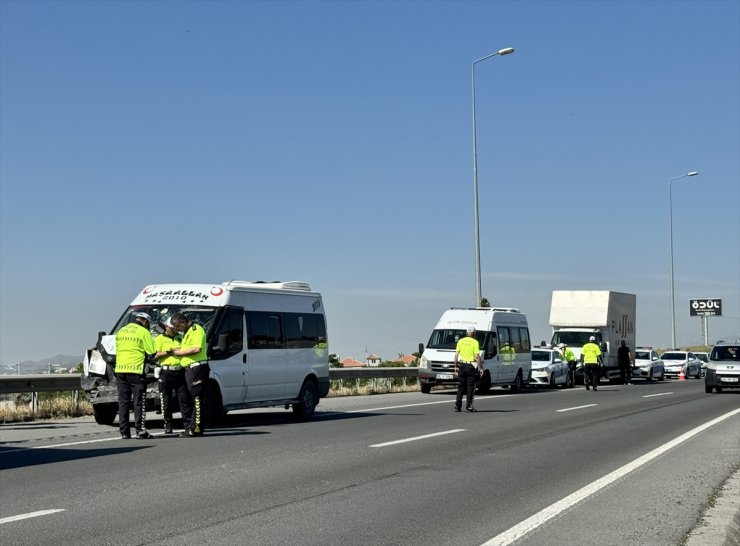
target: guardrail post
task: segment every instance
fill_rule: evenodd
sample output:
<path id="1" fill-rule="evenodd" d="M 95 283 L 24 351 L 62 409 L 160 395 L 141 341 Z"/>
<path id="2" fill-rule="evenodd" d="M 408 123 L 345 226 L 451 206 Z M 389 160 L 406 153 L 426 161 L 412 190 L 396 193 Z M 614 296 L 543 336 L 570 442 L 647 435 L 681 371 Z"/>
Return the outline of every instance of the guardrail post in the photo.
<path id="1" fill-rule="evenodd" d="M 31 393 L 31 412 L 34 414 L 38 413 L 39 396 L 38 392 L 35 391 Z"/>

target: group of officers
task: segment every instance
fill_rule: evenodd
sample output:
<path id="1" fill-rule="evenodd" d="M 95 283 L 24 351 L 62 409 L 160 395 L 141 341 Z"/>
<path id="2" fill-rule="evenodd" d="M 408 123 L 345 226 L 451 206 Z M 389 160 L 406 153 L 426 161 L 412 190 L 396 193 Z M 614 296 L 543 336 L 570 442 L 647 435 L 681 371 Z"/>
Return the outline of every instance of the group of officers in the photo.
<path id="1" fill-rule="evenodd" d="M 210 370 L 207 359 L 206 335 L 203 327 L 177 312 L 159 323 L 162 333 L 153 338 L 150 328 L 151 318 L 146 312 L 134 313 L 133 320 L 119 330 L 116 336 L 116 364 L 114 372 L 117 382 L 119 425 L 122 439 L 132 438 L 129 416 L 130 405 L 133 399 L 135 438 L 148 439 L 154 437 L 146 430 L 146 407 L 147 369 L 150 364 L 155 364 L 155 374 L 158 378 L 161 408 L 164 419 L 165 434 L 173 434 L 172 417 L 172 393 L 176 391 L 184 429 L 180 437 L 193 437 L 202 436 L 204 432 L 203 423 L 204 396 Z"/>
<path id="2" fill-rule="evenodd" d="M 484 373 L 479 344 L 475 336 L 476 329 L 472 325 L 467 327 L 466 336 L 457 341 L 454 359 L 455 371 L 458 375 L 459 381 L 455 405 L 455 412 L 461 412 L 463 393 L 466 397 L 466 412 L 477 412 L 473 405 L 474 394 L 476 383 Z M 581 349 L 581 362 L 584 368 L 584 381 L 586 390 L 592 389 L 597 392 L 600 373 L 599 367 L 602 363 L 602 349 L 596 342 L 595 336 L 590 336 L 589 340 Z M 632 355 L 626 343 L 623 339 L 617 353 L 617 358 L 620 369 L 621 380 L 623 384 L 630 384 L 631 380 Z M 574 352 L 563 343 L 554 347 L 568 364 L 571 377 L 571 384 L 575 383 L 575 373 L 577 360 Z"/>

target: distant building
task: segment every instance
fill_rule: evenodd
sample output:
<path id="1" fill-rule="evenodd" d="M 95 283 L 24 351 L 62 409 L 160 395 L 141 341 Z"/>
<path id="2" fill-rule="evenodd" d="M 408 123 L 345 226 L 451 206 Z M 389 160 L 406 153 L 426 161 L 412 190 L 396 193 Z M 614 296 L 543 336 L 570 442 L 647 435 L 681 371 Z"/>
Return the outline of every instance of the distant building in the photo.
<path id="1" fill-rule="evenodd" d="M 344 367 L 364 367 L 363 363 L 350 357 L 345 357 L 339 361 L 343 368 Z"/>
<path id="2" fill-rule="evenodd" d="M 416 367 L 418 364 L 418 357 L 411 355 L 400 355 L 395 361 L 401 362 L 407 367 Z"/>
<path id="3" fill-rule="evenodd" d="M 382 359 L 378 355 L 372 354 L 371 354 L 366 357 L 367 366 L 376 367 L 377 367 L 382 363 Z"/>

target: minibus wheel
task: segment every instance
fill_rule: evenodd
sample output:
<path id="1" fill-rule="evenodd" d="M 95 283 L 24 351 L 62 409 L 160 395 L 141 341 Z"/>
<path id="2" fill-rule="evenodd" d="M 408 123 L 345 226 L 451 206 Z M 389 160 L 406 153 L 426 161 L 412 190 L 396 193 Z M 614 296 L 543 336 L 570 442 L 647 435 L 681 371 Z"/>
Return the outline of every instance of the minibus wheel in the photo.
<path id="1" fill-rule="evenodd" d="M 97 424 L 106 425 L 113 425 L 113 424 L 118 412 L 118 406 L 114 403 L 102 403 L 98 404 L 93 404 L 94 417 Z"/>
<path id="2" fill-rule="evenodd" d="M 311 418 L 318 403 L 318 393 L 315 383 L 308 379 L 304 381 L 299 394 L 297 402 L 294 402 L 292 406 L 294 415 L 301 419 L 306 420 Z"/>

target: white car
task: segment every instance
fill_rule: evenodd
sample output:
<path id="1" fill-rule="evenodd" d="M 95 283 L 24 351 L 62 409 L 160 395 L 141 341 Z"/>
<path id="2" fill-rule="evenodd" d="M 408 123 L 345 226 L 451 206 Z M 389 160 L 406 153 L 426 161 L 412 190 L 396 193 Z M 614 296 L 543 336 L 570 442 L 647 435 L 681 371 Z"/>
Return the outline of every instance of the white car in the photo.
<path id="1" fill-rule="evenodd" d="M 696 352 L 694 353 L 697 358 L 702 361 L 701 368 L 702 369 L 702 373 L 705 374 L 706 372 L 707 366 L 709 359 L 710 353 L 708 352 Z"/>
<path id="2" fill-rule="evenodd" d="M 571 388 L 573 385 L 569 370 L 568 364 L 564 359 L 561 353 L 554 349 L 540 348 L 533 348 L 531 352 L 531 378 L 529 384 L 533 386 L 545 386 L 553 388 L 559 385 L 565 387 Z"/>
<path id="3" fill-rule="evenodd" d="M 695 357 L 693 353 L 689 351 L 676 351 L 670 350 L 661 355 L 664 365 L 665 375 L 679 377 L 682 370 L 687 380 L 690 376 L 697 379 L 701 378 L 701 361 Z"/>
<path id="4" fill-rule="evenodd" d="M 665 370 L 663 361 L 655 350 L 651 348 L 639 347 L 634 351 L 634 363 L 632 371 L 632 379 L 641 378 L 649 380 L 665 380 Z"/>

